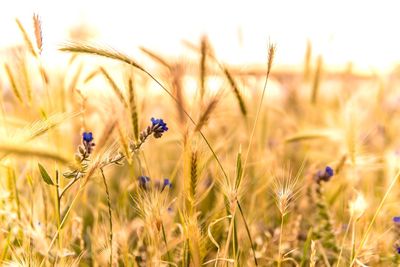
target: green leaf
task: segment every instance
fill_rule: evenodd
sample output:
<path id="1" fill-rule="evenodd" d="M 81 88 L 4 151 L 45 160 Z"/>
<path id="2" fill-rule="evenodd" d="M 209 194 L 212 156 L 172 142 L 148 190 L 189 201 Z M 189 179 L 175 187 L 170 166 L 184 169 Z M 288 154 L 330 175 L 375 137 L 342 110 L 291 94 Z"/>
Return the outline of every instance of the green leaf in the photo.
<path id="1" fill-rule="evenodd" d="M 243 172 L 242 165 L 241 156 L 241 152 L 239 152 L 237 156 L 236 169 L 236 174 L 235 189 L 237 189 L 239 187 L 241 180 Z"/>
<path id="2" fill-rule="evenodd" d="M 54 185 L 54 184 L 51 178 L 48 173 L 43 166 L 39 163 L 38 164 L 38 165 L 42 178 L 44 181 L 46 183 L 50 185 Z"/>
<path id="3" fill-rule="evenodd" d="M 313 232 L 312 228 L 310 228 L 307 235 L 307 238 L 304 244 L 303 249 L 303 254 L 301 258 L 301 260 L 300 267 L 304 267 L 306 264 L 307 260 L 309 257 L 309 255 L 308 254 L 310 249 L 312 237 L 313 237 Z"/>

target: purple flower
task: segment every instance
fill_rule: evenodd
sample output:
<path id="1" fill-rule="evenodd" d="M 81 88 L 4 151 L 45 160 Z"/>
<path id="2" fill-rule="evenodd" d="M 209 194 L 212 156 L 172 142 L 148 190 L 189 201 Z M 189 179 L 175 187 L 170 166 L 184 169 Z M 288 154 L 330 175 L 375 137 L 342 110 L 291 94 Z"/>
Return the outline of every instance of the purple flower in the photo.
<path id="1" fill-rule="evenodd" d="M 92 132 L 85 132 L 82 134 L 83 138 L 83 142 L 89 142 L 93 141 L 93 136 Z"/>
<path id="2" fill-rule="evenodd" d="M 151 118 L 152 125 L 151 128 L 154 134 L 155 139 L 156 138 L 160 138 L 164 132 L 168 131 L 168 129 L 167 124 L 162 120 L 164 119 L 159 119 Z"/>
<path id="3" fill-rule="evenodd" d="M 150 185 L 150 178 L 147 176 L 139 176 L 139 186 L 144 189 L 148 189 Z"/>
<path id="4" fill-rule="evenodd" d="M 326 172 L 327 176 L 332 177 L 334 175 L 334 171 L 333 170 L 331 167 L 327 166 L 325 169 L 325 174 Z"/>
<path id="5" fill-rule="evenodd" d="M 334 174 L 334 170 L 329 166 L 326 166 L 325 170 L 323 171 L 318 171 L 314 177 L 314 178 L 319 184 L 322 181 L 328 182 Z"/>
<path id="6" fill-rule="evenodd" d="M 92 132 L 83 132 L 82 137 L 82 142 L 84 147 L 87 154 L 91 154 L 92 150 L 93 150 L 93 146 L 95 146 L 95 142 L 94 144 L 93 141 L 94 140 Z"/>
<path id="7" fill-rule="evenodd" d="M 393 221 L 395 224 L 399 224 L 400 222 L 400 216 L 395 216 L 394 218 L 393 216 Z"/>
<path id="8" fill-rule="evenodd" d="M 172 184 L 168 178 L 164 178 L 163 185 L 161 189 L 161 192 L 167 187 L 171 188 L 172 186 Z"/>

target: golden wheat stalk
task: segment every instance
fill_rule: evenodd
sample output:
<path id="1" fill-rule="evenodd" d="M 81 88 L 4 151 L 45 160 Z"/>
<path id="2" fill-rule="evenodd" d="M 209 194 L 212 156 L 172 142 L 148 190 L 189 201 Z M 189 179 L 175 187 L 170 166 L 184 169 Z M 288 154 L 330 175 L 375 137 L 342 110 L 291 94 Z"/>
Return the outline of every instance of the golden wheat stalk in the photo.
<path id="1" fill-rule="evenodd" d="M 21 72 L 21 81 L 23 82 L 26 93 L 27 99 L 28 97 L 28 102 L 31 103 L 32 101 L 32 88 L 30 78 L 28 71 L 28 68 L 27 61 L 24 53 L 24 55 L 19 54 L 17 58 L 18 58 L 18 66 Z"/>
<path id="2" fill-rule="evenodd" d="M 100 70 L 98 69 L 96 69 L 94 70 L 88 74 L 84 80 L 84 83 L 88 83 L 90 81 L 100 73 Z"/>
<path id="3" fill-rule="evenodd" d="M 200 131 L 203 127 L 208 121 L 211 115 L 217 107 L 219 100 L 216 96 L 215 98 L 210 101 L 202 114 L 199 119 L 196 128 L 195 126 L 195 131 Z"/>
<path id="4" fill-rule="evenodd" d="M 0 143 L 0 152 L 8 155 L 11 154 L 15 155 L 19 157 L 26 157 L 28 158 L 33 157 L 37 157 L 45 159 L 55 160 L 56 161 L 63 164 L 69 164 L 71 161 L 67 158 L 64 157 L 64 156 L 53 151 L 47 150 L 40 148 L 26 145 L 26 144 L 22 145 L 14 144 L 9 142 L 5 143 Z"/>
<path id="5" fill-rule="evenodd" d="M 134 81 L 130 78 L 129 77 L 128 83 L 129 103 L 131 119 L 134 136 L 136 141 L 140 140 L 139 139 L 139 125 L 138 112 L 138 108 L 136 103 L 135 92 L 133 82 Z"/>
<path id="6" fill-rule="evenodd" d="M 207 39 L 204 35 L 201 40 L 200 49 L 201 56 L 200 59 L 200 96 L 202 100 L 203 98 L 205 93 L 206 73 L 206 64 L 208 45 Z"/>
<path id="7" fill-rule="evenodd" d="M 102 67 L 99 68 L 100 71 L 106 79 L 107 81 L 110 85 L 113 91 L 116 95 L 125 108 L 128 108 L 128 105 L 125 99 L 124 95 L 116 83 L 112 78 L 108 72 Z"/>
<path id="8" fill-rule="evenodd" d="M 133 59 L 126 55 L 116 50 L 109 47 L 103 47 L 99 45 L 94 45 L 86 43 L 68 43 L 64 45 L 58 50 L 62 51 L 79 53 L 83 53 L 97 55 L 121 61 L 131 65 L 147 73 L 147 72 L 143 67 L 136 63 Z"/>
<path id="9" fill-rule="evenodd" d="M 245 118 L 247 115 L 247 108 L 243 97 L 236 82 L 227 67 L 224 66 L 223 69 L 224 74 L 227 79 L 239 105 L 241 113 Z"/>
<path id="10" fill-rule="evenodd" d="M 317 60 L 317 65 L 316 67 L 314 79 L 312 87 L 311 103 L 314 104 L 317 102 L 317 99 L 320 86 L 322 73 L 323 63 L 322 56 L 319 56 Z"/>
<path id="11" fill-rule="evenodd" d="M 35 57 L 37 57 L 37 54 L 35 50 L 32 42 L 27 32 L 23 26 L 19 19 L 16 19 L 16 24 L 17 22 L 18 27 L 21 32 L 23 36 L 24 41 L 27 47 L 31 54 Z"/>
<path id="12" fill-rule="evenodd" d="M 33 14 L 33 20 L 35 37 L 36 43 L 39 53 L 40 54 L 41 54 L 43 47 L 42 48 L 43 44 L 42 27 L 40 18 L 38 14 Z"/>
<path id="13" fill-rule="evenodd" d="M 67 120 L 71 119 L 81 114 L 80 112 L 68 112 L 64 113 L 60 113 L 54 114 L 48 117 L 31 123 L 21 129 L 14 132 L 12 136 L 8 137 L 2 137 L 2 141 L 6 142 L 15 143 L 21 143 L 30 141 L 44 134 L 53 128 L 59 125 Z"/>
<path id="14" fill-rule="evenodd" d="M 15 96 L 20 102 L 21 103 L 23 103 L 23 100 L 19 89 L 17 83 L 11 70 L 7 63 L 5 63 L 4 66 L 7 76 L 11 85 L 12 90 Z"/>
<path id="15" fill-rule="evenodd" d="M 171 70 L 172 67 L 171 66 L 164 58 L 152 51 L 146 48 L 142 47 L 140 47 L 140 51 L 141 50 L 150 57 L 154 60 L 162 65 L 167 68 Z"/>

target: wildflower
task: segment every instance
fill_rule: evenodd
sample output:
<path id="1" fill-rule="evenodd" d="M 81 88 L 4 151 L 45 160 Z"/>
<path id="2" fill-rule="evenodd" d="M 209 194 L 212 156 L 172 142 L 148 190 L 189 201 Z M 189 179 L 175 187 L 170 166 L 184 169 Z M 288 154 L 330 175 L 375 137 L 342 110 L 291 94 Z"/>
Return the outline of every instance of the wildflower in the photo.
<path id="1" fill-rule="evenodd" d="M 92 132 L 84 132 L 82 135 L 82 142 L 84 146 L 85 152 L 88 154 L 90 154 L 92 151 L 93 150 L 93 146 L 95 146 L 95 143 L 93 143 L 93 136 Z"/>
<path id="2" fill-rule="evenodd" d="M 167 187 L 171 188 L 172 186 L 172 184 L 168 178 L 164 178 L 163 185 L 161 189 L 161 192 Z"/>
<path id="3" fill-rule="evenodd" d="M 93 141 L 93 136 L 92 132 L 84 132 L 83 135 L 83 141 L 85 142 L 89 142 Z"/>
<path id="4" fill-rule="evenodd" d="M 320 183 L 322 181 L 328 182 L 334 174 L 334 171 L 330 166 L 326 166 L 325 170 L 323 171 L 318 171 L 314 178 L 317 182 L 318 183 Z"/>
<path id="5" fill-rule="evenodd" d="M 168 131 L 168 129 L 167 124 L 162 120 L 164 119 L 159 119 L 151 118 L 151 120 L 152 124 L 151 129 L 155 138 L 160 138 L 164 132 Z"/>
<path id="6" fill-rule="evenodd" d="M 400 216 L 395 216 L 394 218 L 393 216 L 393 221 L 396 225 L 400 223 Z"/>
<path id="7" fill-rule="evenodd" d="M 150 185 L 150 178 L 147 176 L 139 176 L 139 186 L 144 189 L 148 189 Z"/>

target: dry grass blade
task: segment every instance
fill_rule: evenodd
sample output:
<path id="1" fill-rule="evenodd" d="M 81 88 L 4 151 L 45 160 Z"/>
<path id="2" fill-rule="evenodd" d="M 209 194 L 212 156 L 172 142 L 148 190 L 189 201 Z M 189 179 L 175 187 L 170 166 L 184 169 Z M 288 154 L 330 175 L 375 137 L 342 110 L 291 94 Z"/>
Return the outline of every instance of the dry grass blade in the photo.
<path id="1" fill-rule="evenodd" d="M 205 126 L 209 119 L 212 113 L 213 113 L 217 106 L 219 101 L 219 98 L 216 97 L 210 101 L 205 110 L 200 117 L 196 126 L 195 131 L 199 131 Z"/>
<path id="2" fill-rule="evenodd" d="M 23 36 L 24 41 L 28 48 L 28 49 L 33 56 L 37 57 L 37 54 L 35 50 L 32 42 L 27 32 L 20 21 L 17 19 L 16 18 L 16 22 Z"/>
<path id="3" fill-rule="evenodd" d="M 147 72 L 143 67 L 136 63 L 133 59 L 122 53 L 118 51 L 108 47 L 102 47 L 99 45 L 94 45 L 86 43 L 68 43 L 64 45 L 58 50 L 68 52 L 83 53 L 97 55 L 121 61 L 131 65 L 145 72 Z"/>
<path id="4" fill-rule="evenodd" d="M 152 51 L 143 47 L 140 47 L 140 51 L 141 50 L 146 54 L 151 57 L 151 58 L 165 67 L 169 69 L 171 69 L 172 68 L 170 64 L 163 58 L 159 55 Z"/>
<path id="5" fill-rule="evenodd" d="M 90 81 L 100 73 L 100 70 L 98 69 L 96 69 L 94 70 L 88 74 L 84 81 L 84 83 L 88 83 Z"/>
<path id="6" fill-rule="evenodd" d="M 270 71 L 271 71 L 273 62 L 275 57 L 276 49 L 276 45 L 271 43 L 270 43 L 268 47 L 268 53 L 267 74 L 267 78 L 269 77 Z"/>
<path id="7" fill-rule="evenodd" d="M 47 118 L 40 120 L 34 122 L 25 127 L 20 131 L 17 132 L 13 137 L 14 141 L 24 142 L 32 140 L 44 134 L 49 130 L 70 119 L 76 117 L 82 113 L 78 112 L 67 112 L 65 113 L 61 113 L 55 114 Z"/>
<path id="8" fill-rule="evenodd" d="M 201 40 L 201 45 L 200 50 L 201 54 L 200 63 L 200 96 L 202 100 L 205 93 L 206 73 L 206 64 L 208 45 L 207 39 L 204 35 Z"/>
<path id="9" fill-rule="evenodd" d="M 329 135 L 324 132 L 304 132 L 296 134 L 295 134 L 285 139 L 285 142 L 288 143 L 304 141 L 311 140 L 319 139 L 324 138 L 329 138 Z"/>
<path id="10" fill-rule="evenodd" d="M 40 73 L 44 82 L 47 84 L 49 83 L 49 77 L 45 69 L 41 64 L 39 67 L 39 69 Z"/>
<path id="11" fill-rule="evenodd" d="M 77 86 L 82 72 L 83 66 L 82 64 L 79 64 L 76 70 L 71 79 L 71 81 L 68 86 L 68 91 L 72 91 L 76 89 Z"/>
<path id="12" fill-rule="evenodd" d="M 232 75 L 228 69 L 229 68 L 224 67 L 223 71 L 225 76 L 227 79 L 233 91 L 239 105 L 242 114 L 245 118 L 247 115 L 247 109 L 245 103 L 245 102 L 235 81 Z"/>
<path id="13" fill-rule="evenodd" d="M 172 84 L 174 91 L 175 96 L 177 100 L 177 108 L 179 116 L 180 121 L 182 124 L 184 123 L 186 118 L 185 115 L 185 105 L 186 107 L 183 86 L 184 68 L 182 64 L 179 63 L 174 65 L 172 69 L 170 70 L 172 77 Z"/>
<path id="14" fill-rule="evenodd" d="M 34 29 L 36 44 L 39 51 L 39 55 L 42 51 L 43 41 L 42 31 L 41 22 L 40 18 L 38 14 L 34 14 L 33 17 Z"/>
<path id="15" fill-rule="evenodd" d="M 66 158 L 62 155 L 58 153 L 41 148 L 31 146 L 14 144 L 9 142 L 5 143 L 0 143 L 0 152 L 8 155 L 11 154 L 15 155 L 19 157 L 28 157 L 26 158 L 34 157 L 38 157 L 40 158 L 54 160 L 58 162 L 66 165 L 70 163 L 70 160 Z"/>
<path id="16" fill-rule="evenodd" d="M 111 138 L 111 136 L 117 124 L 117 120 L 113 118 L 112 118 L 105 124 L 107 125 L 105 129 L 103 131 L 102 135 L 97 143 L 97 150 L 101 150 L 105 145 Z"/>
<path id="17" fill-rule="evenodd" d="M 321 81 L 322 71 L 322 67 L 323 63 L 322 56 L 319 56 L 317 60 L 317 65 L 316 67 L 314 79 L 312 87 L 311 103 L 314 104 L 317 102 L 318 93 Z"/>
<path id="18" fill-rule="evenodd" d="M 22 75 L 21 76 L 21 81 L 23 82 L 27 98 L 30 104 L 32 101 L 32 88 L 29 74 L 28 69 L 28 63 L 26 58 L 24 53 L 24 55 L 18 55 L 18 67 L 20 70 Z"/>
<path id="19" fill-rule="evenodd" d="M 129 91 L 128 89 L 129 97 L 129 102 L 131 119 L 134 136 L 136 141 L 140 140 L 139 139 L 139 125 L 138 112 L 138 108 L 136 103 L 134 85 L 133 86 L 133 81 L 130 77 L 128 83 L 128 85 Z"/>
<path id="20" fill-rule="evenodd" d="M 190 188 L 189 193 L 190 191 L 190 196 L 193 202 L 195 202 L 196 198 L 196 190 L 198 182 L 198 156 L 197 151 L 193 151 L 191 155 L 190 168 Z"/>
<path id="21" fill-rule="evenodd" d="M 102 67 L 99 68 L 100 71 L 106 79 L 107 81 L 110 85 L 113 91 L 124 106 L 124 107 L 128 108 L 128 105 L 123 94 L 120 89 L 112 78 L 106 70 Z"/>
<path id="22" fill-rule="evenodd" d="M 120 143 L 124 152 L 125 155 L 129 163 L 131 163 L 131 154 L 129 150 L 129 141 L 126 135 L 126 134 L 119 123 L 117 123 L 117 126 Z"/>
<path id="23" fill-rule="evenodd" d="M 20 102 L 21 103 L 23 103 L 23 100 L 19 89 L 17 83 L 11 70 L 9 66 L 5 62 L 4 66 L 7 76 L 11 85 L 12 90 L 15 96 Z"/>

